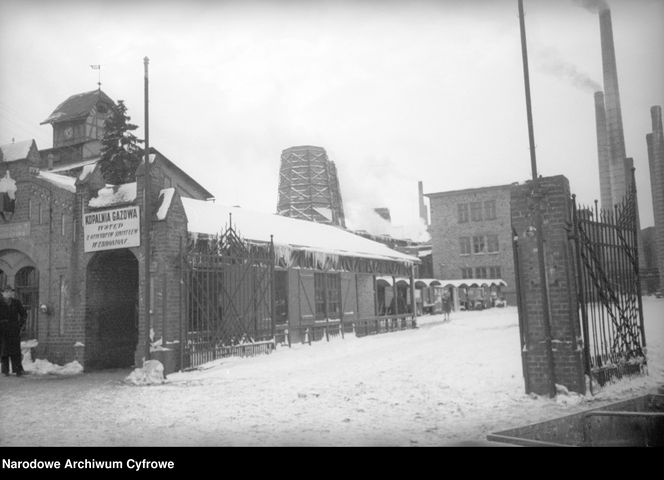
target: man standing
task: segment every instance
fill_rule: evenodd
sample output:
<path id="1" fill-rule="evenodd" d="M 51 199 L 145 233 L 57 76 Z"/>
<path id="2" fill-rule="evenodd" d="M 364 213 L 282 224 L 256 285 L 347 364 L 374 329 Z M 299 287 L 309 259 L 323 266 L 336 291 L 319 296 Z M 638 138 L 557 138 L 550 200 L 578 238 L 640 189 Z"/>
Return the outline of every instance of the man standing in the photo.
<path id="1" fill-rule="evenodd" d="M 22 365 L 22 354 L 20 344 L 20 333 L 25 323 L 27 317 L 27 313 L 19 299 L 14 298 L 14 290 L 9 284 L 3 288 L 0 300 L 0 347 L 1 371 L 5 376 L 9 376 L 9 364 L 11 359 L 12 371 L 18 376 L 22 376 L 24 372 Z"/>

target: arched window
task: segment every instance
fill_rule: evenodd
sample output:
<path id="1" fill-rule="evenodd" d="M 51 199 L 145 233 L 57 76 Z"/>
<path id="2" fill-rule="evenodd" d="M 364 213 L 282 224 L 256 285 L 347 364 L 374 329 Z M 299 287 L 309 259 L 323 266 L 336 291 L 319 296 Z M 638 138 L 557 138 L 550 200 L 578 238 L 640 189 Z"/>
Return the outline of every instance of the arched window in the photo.
<path id="1" fill-rule="evenodd" d="M 15 288 L 37 287 L 37 272 L 34 267 L 28 266 L 20 269 L 17 273 L 15 277 Z"/>
<path id="2" fill-rule="evenodd" d="M 7 278 L 6 273 L 2 270 L 0 268 L 0 289 L 4 288 L 7 283 Z"/>

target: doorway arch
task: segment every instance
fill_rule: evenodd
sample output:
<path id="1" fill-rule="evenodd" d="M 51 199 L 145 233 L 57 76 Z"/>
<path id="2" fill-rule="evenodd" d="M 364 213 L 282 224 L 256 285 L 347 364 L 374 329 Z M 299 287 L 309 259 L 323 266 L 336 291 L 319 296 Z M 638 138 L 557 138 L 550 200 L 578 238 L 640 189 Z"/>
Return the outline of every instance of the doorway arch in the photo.
<path id="1" fill-rule="evenodd" d="M 16 298 L 21 301 L 27 313 L 27 318 L 25 327 L 21 333 L 21 340 L 38 339 L 39 313 L 39 270 L 30 256 L 22 251 L 12 248 L 0 250 L 0 288 L 8 284 L 14 287 Z"/>
<path id="2" fill-rule="evenodd" d="M 17 271 L 14 278 L 15 297 L 19 299 L 26 310 L 27 316 L 25 328 L 22 333 L 22 339 L 34 339 L 38 338 L 38 319 L 39 297 L 39 281 L 38 270 L 33 266 L 24 266 Z"/>
<path id="3" fill-rule="evenodd" d="M 85 367 L 95 369 L 131 367 L 134 363 L 134 356 L 138 341 L 138 290 L 139 268 L 137 259 L 129 249 L 120 249 L 96 252 L 87 265 L 86 274 Z"/>

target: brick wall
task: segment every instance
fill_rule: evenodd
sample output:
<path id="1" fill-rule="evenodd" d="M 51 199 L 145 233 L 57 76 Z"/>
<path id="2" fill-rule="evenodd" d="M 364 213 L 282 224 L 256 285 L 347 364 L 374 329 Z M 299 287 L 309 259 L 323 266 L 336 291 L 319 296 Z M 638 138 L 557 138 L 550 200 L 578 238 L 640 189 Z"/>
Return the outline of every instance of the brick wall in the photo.
<path id="1" fill-rule="evenodd" d="M 41 304 L 48 308 L 47 312 L 37 311 L 37 339 L 39 343 L 36 352 L 37 358 L 45 358 L 58 363 L 66 363 L 76 358 L 74 343 L 84 340 L 83 327 L 83 316 L 77 308 L 78 297 L 71 295 L 81 289 L 81 280 L 72 266 L 72 258 L 76 257 L 76 228 L 74 223 L 76 204 L 76 194 L 50 183 L 30 172 L 32 163 L 29 159 L 0 165 L 2 176 L 8 169 L 17 186 L 15 212 L 11 219 L 0 225 L 0 229 L 10 229 L 20 226 L 27 228 L 24 232 L 16 235 L 6 234 L 0 241 L 0 249 L 5 257 L 11 251 L 24 259 L 12 271 L 8 279 L 10 283 L 15 284 L 14 274 L 23 266 L 31 266 L 37 269 L 39 285 L 38 302 L 33 307 L 36 311 Z"/>
<path id="2" fill-rule="evenodd" d="M 585 384 L 580 326 L 578 317 L 573 255 L 566 228 L 570 226 L 571 216 L 569 182 L 562 176 L 540 178 L 539 202 L 533 192 L 532 182 L 512 187 L 511 193 L 511 213 L 512 225 L 518 237 L 518 274 L 521 303 L 519 310 L 522 340 L 525 344 L 522 350 L 526 391 L 541 394 L 549 394 L 551 383 L 563 385 L 573 392 L 585 393 Z M 546 339 L 545 314 L 540 276 L 537 235 L 528 235 L 529 227 L 536 226 L 536 210 L 538 203 L 541 207 L 543 222 L 542 229 L 546 275 L 548 286 L 552 352 L 554 369 L 551 377 Z"/>

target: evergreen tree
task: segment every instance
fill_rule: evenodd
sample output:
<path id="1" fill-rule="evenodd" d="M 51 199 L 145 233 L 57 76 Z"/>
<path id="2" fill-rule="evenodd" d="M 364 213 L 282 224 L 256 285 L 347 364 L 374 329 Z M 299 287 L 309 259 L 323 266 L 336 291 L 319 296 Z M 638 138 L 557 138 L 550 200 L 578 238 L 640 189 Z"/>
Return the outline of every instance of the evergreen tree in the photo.
<path id="1" fill-rule="evenodd" d="M 122 100 L 118 100 L 118 104 L 111 108 L 111 115 L 106 119 L 104 134 L 102 141 L 101 158 L 100 162 L 101 172 L 106 182 L 116 185 L 135 181 L 135 173 L 140 162 L 143 149 L 138 146 L 144 141 L 137 138 L 132 132 L 139 127 L 130 123 L 130 118 L 127 114 L 127 108 Z"/>

